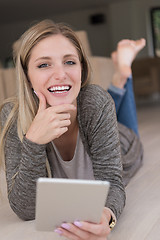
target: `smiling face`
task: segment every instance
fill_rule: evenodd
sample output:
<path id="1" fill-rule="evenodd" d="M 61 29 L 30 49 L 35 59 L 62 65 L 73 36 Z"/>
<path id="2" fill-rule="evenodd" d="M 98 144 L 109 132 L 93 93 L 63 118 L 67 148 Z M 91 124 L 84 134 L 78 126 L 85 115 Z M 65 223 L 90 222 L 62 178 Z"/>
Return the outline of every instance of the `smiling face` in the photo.
<path id="1" fill-rule="evenodd" d="M 77 51 L 73 44 L 65 37 L 59 34 L 57 35 L 53 35 L 46 38 L 42 40 L 36 45 L 34 47 L 31 52 L 30 58 L 28 64 L 28 77 L 35 92 L 41 92 L 45 96 L 47 103 L 51 106 L 58 105 L 66 103 L 72 103 L 76 104 L 76 99 L 80 90 L 81 86 L 81 71 L 82 73 L 81 65 Z"/>

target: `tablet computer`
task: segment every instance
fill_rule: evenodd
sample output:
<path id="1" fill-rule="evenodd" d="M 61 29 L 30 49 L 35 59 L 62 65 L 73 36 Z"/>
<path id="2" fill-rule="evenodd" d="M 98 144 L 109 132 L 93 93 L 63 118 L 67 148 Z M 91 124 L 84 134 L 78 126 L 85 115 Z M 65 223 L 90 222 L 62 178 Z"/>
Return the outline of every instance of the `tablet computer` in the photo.
<path id="1" fill-rule="evenodd" d="M 53 178 L 39 178 L 37 182 L 36 205 L 36 217 L 35 221 L 36 225 L 36 229 L 42 231 L 52 231 L 59 226 L 64 222 L 73 222 L 77 220 L 80 221 L 87 221 L 96 223 L 100 223 L 101 216 L 105 203 L 109 189 L 109 182 L 105 181 L 93 180 L 81 180 Z"/>

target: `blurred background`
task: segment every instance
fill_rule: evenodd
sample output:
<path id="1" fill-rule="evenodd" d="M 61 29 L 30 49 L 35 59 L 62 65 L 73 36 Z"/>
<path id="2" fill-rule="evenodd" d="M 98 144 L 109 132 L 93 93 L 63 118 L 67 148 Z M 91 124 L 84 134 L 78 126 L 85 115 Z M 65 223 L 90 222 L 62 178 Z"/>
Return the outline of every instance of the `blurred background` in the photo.
<path id="1" fill-rule="evenodd" d="M 153 45 L 151 19 L 151 9 L 160 6 L 160 0 L 33 0 L 0 0 L 0 58 L 3 62 L 10 56 L 12 43 L 35 21 L 41 20 L 46 18 L 50 18 L 57 22 L 65 22 L 71 25 L 76 30 L 83 30 L 87 31 L 93 55 L 106 56 L 110 56 L 111 51 L 115 49 L 117 42 L 123 38 L 137 39 L 143 37 L 147 39 L 147 47 L 141 52 L 141 56 L 153 56 L 154 52 Z"/>
<path id="2" fill-rule="evenodd" d="M 133 65 L 134 84 L 136 97 L 138 99 L 152 96 L 155 99 L 159 99 L 160 87 L 160 63 L 159 59 L 160 53 L 160 0 L 33 0 L 0 0 L 0 59 L 1 67 L 4 68 L 12 67 L 12 45 L 28 27 L 37 21 L 47 18 L 54 20 L 56 22 L 64 22 L 70 25 L 75 31 L 86 30 L 92 55 L 99 56 L 110 57 L 111 52 L 115 49 L 118 41 L 125 38 L 133 39 L 144 38 L 146 39 L 147 43 L 146 47 L 141 51 Z"/>

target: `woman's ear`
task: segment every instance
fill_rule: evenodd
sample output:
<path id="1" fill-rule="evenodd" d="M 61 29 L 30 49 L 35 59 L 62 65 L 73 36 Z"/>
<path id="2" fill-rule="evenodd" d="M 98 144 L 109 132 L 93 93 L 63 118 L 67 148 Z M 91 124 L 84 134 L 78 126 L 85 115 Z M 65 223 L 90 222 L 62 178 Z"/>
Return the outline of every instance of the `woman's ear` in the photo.
<path id="1" fill-rule="evenodd" d="M 38 98 L 38 95 L 34 89 L 32 88 L 33 91 Z"/>

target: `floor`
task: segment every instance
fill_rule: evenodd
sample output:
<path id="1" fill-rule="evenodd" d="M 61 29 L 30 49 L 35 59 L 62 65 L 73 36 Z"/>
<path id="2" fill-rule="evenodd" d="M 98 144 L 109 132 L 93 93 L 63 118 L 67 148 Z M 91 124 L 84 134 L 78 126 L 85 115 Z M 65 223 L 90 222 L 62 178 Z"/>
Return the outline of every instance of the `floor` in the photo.
<path id="1" fill-rule="evenodd" d="M 109 240 L 160 240 L 160 102 L 155 103 L 151 103 L 140 105 L 137 110 L 138 110 L 138 117 L 140 134 L 144 147 L 144 164 L 138 172 L 133 178 L 130 182 L 126 189 L 127 199 L 125 208 L 115 228 L 111 234 Z"/>
<path id="2" fill-rule="evenodd" d="M 155 104 L 144 104 L 138 107 L 138 115 L 140 134 L 144 147 L 144 163 L 135 176 L 131 180 L 126 189 L 127 199 L 125 208 L 116 226 L 108 238 L 108 240 L 160 240 L 160 102 Z M 6 203 L 4 206 L 0 205 L 0 239 L 7 240 L 41 240 L 64 239 L 55 236 L 54 233 L 36 232 L 33 221 L 24 222 L 18 219 Z"/>

